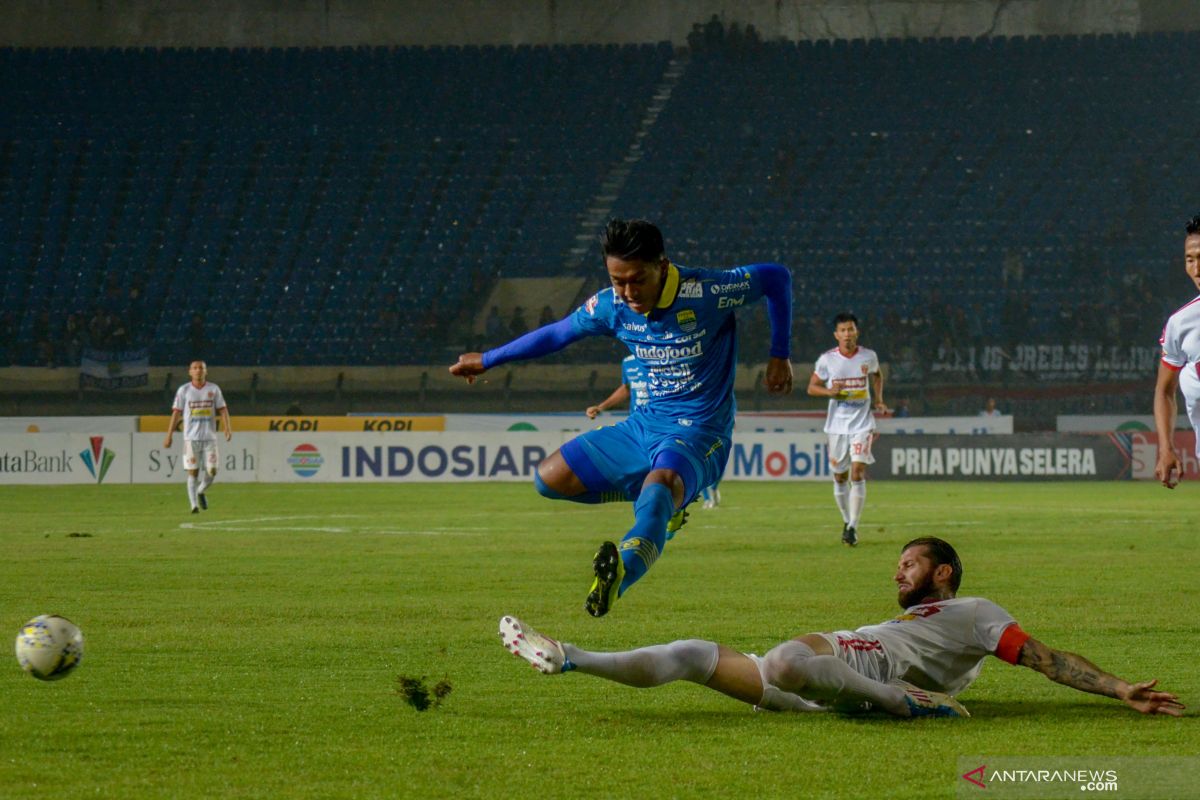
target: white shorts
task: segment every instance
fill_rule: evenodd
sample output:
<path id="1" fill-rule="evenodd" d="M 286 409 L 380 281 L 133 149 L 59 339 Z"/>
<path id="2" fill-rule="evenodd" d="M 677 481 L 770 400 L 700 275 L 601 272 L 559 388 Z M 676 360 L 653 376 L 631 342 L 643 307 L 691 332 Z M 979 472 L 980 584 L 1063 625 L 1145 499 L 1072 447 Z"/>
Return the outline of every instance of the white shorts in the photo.
<path id="1" fill-rule="evenodd" d="M 848 472 L 852 462 L 868 464 L 874 464 L 874 458 L 871 452 L 871 446 L 875 436 L 874 430 L 850 434 L 827 434 L 828 440 L 828 459 L 831 471 L 835 474 Z"/>
<path id="2" fill-rule="evenodd" d="M 833 632 L 818 634 L 828 642 L 838 658 L 848 664 L 854 671 L 863 676 L 882 683 L 889 683 L 896 678 L 892 664 L 883 649 L 882 642 L 855 631 L 842 630 Z"/>
<path id="3" fill-rule="evenodd" d="M 216 440 L 190 440 L 184 439 L 184 448 L 183 466 L 185 470 L 198 470 L 200 462 L 204 464 L 205 472 L 215 472 L 218 467 L 219 454 Z"/>

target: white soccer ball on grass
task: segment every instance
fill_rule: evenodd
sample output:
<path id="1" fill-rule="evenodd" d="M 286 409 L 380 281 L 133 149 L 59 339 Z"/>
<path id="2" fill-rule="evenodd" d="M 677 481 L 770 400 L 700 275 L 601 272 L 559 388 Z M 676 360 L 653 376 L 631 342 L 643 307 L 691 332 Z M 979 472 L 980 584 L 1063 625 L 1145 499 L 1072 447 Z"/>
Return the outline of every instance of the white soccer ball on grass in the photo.
<path id="1" fill-rule="evenodd" d="M 23 624 L 16 638 L 15 651 L 20 667 L 38 680 L 51 681 L 62 679 L 71 673 L 83 659 L 84 637 L 78 626 L 63 617 L 55 615 L 40 615 Z"/>

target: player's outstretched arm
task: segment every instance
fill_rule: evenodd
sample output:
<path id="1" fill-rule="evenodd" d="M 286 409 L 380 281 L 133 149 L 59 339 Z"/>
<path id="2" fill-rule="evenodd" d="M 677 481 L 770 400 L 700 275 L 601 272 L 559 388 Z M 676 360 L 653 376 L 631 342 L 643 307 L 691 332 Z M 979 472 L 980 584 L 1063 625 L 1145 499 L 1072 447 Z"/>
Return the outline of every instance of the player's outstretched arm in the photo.
<path id="1" fill-rule="evenodd" d="M 474 378 L 489 369 L 514 360 L 522 360 L 534 358 L 561 350 L 569 344 L 594 333 L 575 329 L 571 316 L 536 329 L 485 353 L 465 353 L 460 356 L 458 362 L 449 368 L 452 375 L 466 378 L 469 384 L 474 382 Z"/>
<path id="2" fill-rule="evenodd" d="M 1179 371 L 1164 362 L 1160 362 L 1158 372 L 1154 397 L 1154 413 L 1158 442 L 1158 452 L 1155 470 L 1155 476 L 1166 488 L 1173 489 L 1182 477 L 1182 468 L 1174 448 L 1173 436 L 1177 411 L 1177 399 L 1176 395 L 1179 383 Z"/>
<path id="3" fill-rule="evenodd" d="M 460 355 L 457 362 L 449 368 L 450 373 L 456 376 L 465 378 L 469 384 L 473 383 L 476 377 L 486 371 L 483 365 L 482 354 L 477 352 L 464 353 Z"/>
<path id="4" fill-rule="evenodd" d="M 1165 714 L 1179 717 L 1185 707 L 1174 694 L 1153 690 L 1156 680 L 1132 684 L 1104 671 L 1083 657 L 1076 654 L 1054 649 L 1030 637 L 1022 646 L 1017 663 L 1040 672 L 1053 681 L 1083 691 L 1102 695 L 1118 699 L 1143 714 Z"/>

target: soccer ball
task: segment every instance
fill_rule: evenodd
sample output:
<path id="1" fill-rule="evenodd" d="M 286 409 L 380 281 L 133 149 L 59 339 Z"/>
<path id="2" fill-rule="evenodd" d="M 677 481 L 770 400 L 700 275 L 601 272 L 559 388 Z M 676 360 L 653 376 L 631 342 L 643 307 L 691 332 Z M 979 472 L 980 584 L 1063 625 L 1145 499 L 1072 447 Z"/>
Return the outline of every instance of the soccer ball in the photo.
<path id="1" fill-rule="evenodd" d="M 23 624 L 16 638 L 15 653 L 21 668 L 39 680 L 52 681 L 64 678 L 78 666 L 83 657 L 84 639 L 79 627 L 63 617 L 55 615 L 40 615 Z"/>

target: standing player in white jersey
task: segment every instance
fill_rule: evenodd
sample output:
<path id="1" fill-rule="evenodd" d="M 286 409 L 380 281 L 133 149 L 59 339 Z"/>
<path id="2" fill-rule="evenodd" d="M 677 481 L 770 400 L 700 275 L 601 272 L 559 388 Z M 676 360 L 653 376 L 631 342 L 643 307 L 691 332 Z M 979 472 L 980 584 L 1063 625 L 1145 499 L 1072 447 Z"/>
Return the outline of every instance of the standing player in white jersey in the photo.
<path id="1" fill-rule="evenodd" d="M 842 542 L 853 547 L 858 543 L 857 528 L 865 502 L 867 466 L 875 461 L 870 451 L 875 429 L 874 411 L 883 414 L 889 412 L 883 400 L 883 383 L 877 355 L 873 350 L 858 345 L 859 332 L 857 317 L 844 311 L 834 318 L 834 336 L 839 346 L 822 354 L 817 360 L 807 390 L 809 396 L 830 398 L 824 430 L 828 437 L 828 457 L 834 480 L 833 484 L 835 501 L 843 519 Z"/>
<path id="2" fill-rule="evenodd" d="M 189 365 L 190 382 L 183 384 L 177 391 L 173 404 L 172 413 L 163 447 L 169 449 L 172 445 L 174 429 L 182 416 L 183 423 L 184 449 L 183 465 L 188 474 L 187 489 L 192 513 L 198 513 L 200 509 L 207 509 L 206 491 L 215 478 L 219 461 L 215 417 L 220 414 L 225 440 L 229 441 L 232 435 L 230 416 L 220 388 L 214 383 L 207 381 L 207 367 L 204 361 L 196 360 Z M 201 464 L 204 470 L 201 478 L 200 471 Z"/>
<path id="3" fill-rule="evenodd" d="M 1165 326 L 1160 341 L 1162 352 L 1154 398 L 1154 411 L 1158 441 L 1158 453 L 1155 474 L 1165 487 L 1174 488 L 1182 477 L 1183 470 L 1174 447 L 1174 431 L 1177 413 L 1176 391 L 1182 388 L 1187 414 L 1194 430 L 1198 431 L 1196 451 L 1200 458 L 1200 296 L 1171 314 Z M 1196 216 L 1186 226 L 1185 249 L 1185 272 L 1200 291 L 1200 216 Z"/>
<path id="4" fill-rule="evenodd" d="M 764 710 L 862 712 L 875 709 L 903 718 L 928 716 L 965 717 L 970 715 L 953 697 L 967 688 L 978 676 L 988 655 L 1038 671 L 1053 681 L 1083 691 L 1118 699 L 1141 713 L 1180 716 L 1184 707 L 1173 694 L 1154 690 L 1155 680 L 1131 683 L 1105 672 L 1078 654 L 1056 650 L 1029 636 L 1003 608 L 981 597 L 956 597 L 962 574 L 962 563 L 951 545 L 936 537 L 920 537 L 903 546 L 894 579 L 903 613 L 891 620 L 849 631 L 806 634 L 776 646 L 763 657 L 742 653 L 714 642 L 692 639 L 616 653 L 592 652 L 546 637 L 511 615 L 501 618 L 499 634 L 505 647 L 546 675 L 574 671 L 645 689 L 681 679 L 700 684 Z"/>

